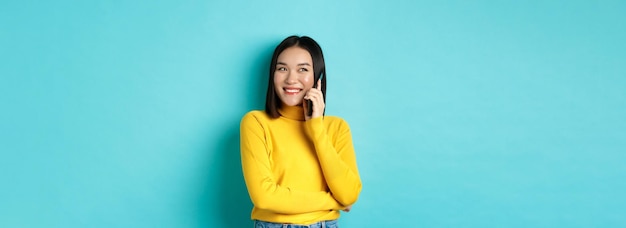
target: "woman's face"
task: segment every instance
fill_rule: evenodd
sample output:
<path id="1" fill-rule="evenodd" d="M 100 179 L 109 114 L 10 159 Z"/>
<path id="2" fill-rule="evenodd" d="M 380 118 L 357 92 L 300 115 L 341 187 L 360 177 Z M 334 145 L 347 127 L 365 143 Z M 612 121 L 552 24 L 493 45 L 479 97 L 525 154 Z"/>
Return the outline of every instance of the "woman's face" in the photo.
<path id="1" fill-rule="evenodd" d="M 303 101 L 303 98 L 308 91 L 313 85 L 314 75 L 312 58 L 308 51 L 299 47 L 295 46 L 286 49 L 277 57 L 276 69 L 274 73 L 274 82 L 275 92 L 281 100 L 283 105 L 292 106 L 301 105 Z"/>

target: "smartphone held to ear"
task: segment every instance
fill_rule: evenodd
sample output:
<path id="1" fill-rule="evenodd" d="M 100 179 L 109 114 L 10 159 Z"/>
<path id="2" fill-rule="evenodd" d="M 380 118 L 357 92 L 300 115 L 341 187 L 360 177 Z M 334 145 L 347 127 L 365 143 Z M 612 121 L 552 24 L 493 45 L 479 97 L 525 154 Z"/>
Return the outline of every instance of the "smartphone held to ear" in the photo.
<path id="1" fill-rule="evenodd" d="M 312 116 L 313 108 L 313 102 L 309 100 L 307 100 L 308 111 L 307 112 L 307 116 Z M 319 78 L 319 79 L 314 81 L 313 88 L 316 88 L 317 86 L 317 82 L 322 80 L 324 76 L 324 73 L 322 72 Z"/>

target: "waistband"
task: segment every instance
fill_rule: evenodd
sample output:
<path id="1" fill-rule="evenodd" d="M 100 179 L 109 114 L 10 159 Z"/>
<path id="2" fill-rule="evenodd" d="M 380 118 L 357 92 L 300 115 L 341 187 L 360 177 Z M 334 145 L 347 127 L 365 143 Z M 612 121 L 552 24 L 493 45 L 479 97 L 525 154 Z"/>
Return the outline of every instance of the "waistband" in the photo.
<path id="1" fill-rule="evenodd" d="M 282 223 L 275 223 L 256 220 L 254 222 L 254 227 L 257 228 L 336 228 L 338 227 L 337 222 L 337 220 L 330 220 L 322 221 L 315 223 L 307 225 L 294 224 Z"/>

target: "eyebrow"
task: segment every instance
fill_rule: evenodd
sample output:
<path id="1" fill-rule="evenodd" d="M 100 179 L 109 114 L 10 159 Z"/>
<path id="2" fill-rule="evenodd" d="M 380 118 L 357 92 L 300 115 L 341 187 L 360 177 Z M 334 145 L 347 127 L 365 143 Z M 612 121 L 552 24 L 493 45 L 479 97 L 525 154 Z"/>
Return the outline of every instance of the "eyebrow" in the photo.
<path id="1" fill-rule="evenodd" d="M 296 65 L 298 66 L 312 66 L 308 63 L 300 63 L 298 64 Z M 278 62 L 275 64 L 280 65 L 287 65 L 286 63 L 282 62 Z"/>

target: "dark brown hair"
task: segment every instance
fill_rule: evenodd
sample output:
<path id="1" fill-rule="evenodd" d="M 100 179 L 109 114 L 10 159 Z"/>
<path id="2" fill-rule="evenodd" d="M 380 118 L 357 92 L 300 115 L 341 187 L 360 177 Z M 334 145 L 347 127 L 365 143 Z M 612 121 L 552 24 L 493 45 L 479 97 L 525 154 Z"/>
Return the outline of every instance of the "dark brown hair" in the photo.
<path id="1" fill-rule="evenodd" d="M 324 76 L 321 81 L 321 90 L 323 94 L 324 102 L 326 101 L 326 79 L 325 64 L 323 54 L 321 48 L 316 41 L 309 37 L 305 36 L 289 36 L 278 45 L 274 51 L 271 62 L 269 72 L 269 80 L 265 107 L 265 111 L 271 118 L 278 118 L 280 115 L 278 111 L 282 103 L 275 91 L 274 82 L 274 73 L 276 69 L 277 59 L 278 57 L 285 49 L 296 46 L 307 50 L 311 56 L 313 61 L 314 85 L 316 85 L 318 80 L 323 73 Z"/>

